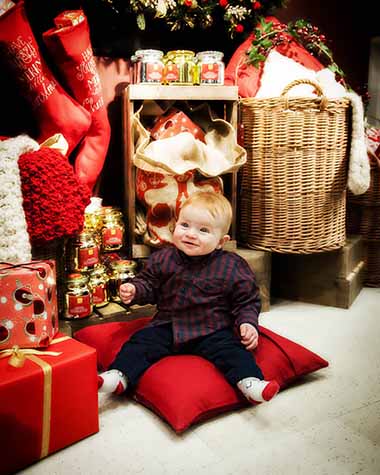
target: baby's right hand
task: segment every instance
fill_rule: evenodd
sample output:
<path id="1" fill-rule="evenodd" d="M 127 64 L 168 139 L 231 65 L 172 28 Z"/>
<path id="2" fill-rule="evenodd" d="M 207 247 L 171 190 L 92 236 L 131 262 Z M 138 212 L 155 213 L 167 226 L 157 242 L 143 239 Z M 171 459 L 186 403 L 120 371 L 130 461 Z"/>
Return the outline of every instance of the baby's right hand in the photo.
<path id="1" fill-rule="evenodd" d="M 130 283 L 125 283 L 120 285 L 119 290 L 119 294 L 121 299 L 123 303 L 128 304 L 132 301 L 135 295 L 136 291 L 136 289 L 134 285 Z"/>

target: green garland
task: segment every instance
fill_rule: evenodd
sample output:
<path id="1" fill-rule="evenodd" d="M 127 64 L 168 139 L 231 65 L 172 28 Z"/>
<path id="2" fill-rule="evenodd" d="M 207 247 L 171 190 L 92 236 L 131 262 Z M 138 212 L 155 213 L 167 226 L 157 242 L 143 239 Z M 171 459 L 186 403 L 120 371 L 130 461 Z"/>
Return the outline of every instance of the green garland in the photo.
<path id="1" fill-rule="evenodd" d="M 338 80 L 344 83 L 344 79 L 345 75 L 341 68 L 337 65 L 333 58 L 333 54 L 326 44 L 326 38 L 317 27 L 303 19 L 298 20 L 287 24 L 273 24 L 273 22 L 266 22 L 263 17 L 254 31 L 254 38 L 251 46 L 247 52 L 247 62 L 255 67 L 265 60 L 271 50 L 276 47 L 288 43 L 294 39 L 321 62 L 325 66 L 332 70 L 336 75 Z"/>
<path id="2" fill-rule="evenodd" d="M 260 18 L 273 13 L 276 9 L 286 6 L 287 0 L 263 0 L 259 1 L 251 0 L 98 0 L 105 7 L 117 14 L 127 17 L 135 17 L 138 26 L 142 31 L 147 28 L 149 22 L 164 21 L 172 31 L 185 30 L 198 28 L 203 29 L 210 28 L 219 18 L 223 20 L 225 27 L 231 38 L 239 34 L 250 33 Z"/>

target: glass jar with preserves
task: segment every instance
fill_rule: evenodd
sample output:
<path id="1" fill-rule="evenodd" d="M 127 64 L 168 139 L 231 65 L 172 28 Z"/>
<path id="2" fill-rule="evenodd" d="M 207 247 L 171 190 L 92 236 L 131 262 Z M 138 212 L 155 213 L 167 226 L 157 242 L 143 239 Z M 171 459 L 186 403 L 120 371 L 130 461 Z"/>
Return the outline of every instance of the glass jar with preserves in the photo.
<path id="1" fill-rule="evenodd" d="M 136 83 L 145 84 L 161 84 L 163 77 L 164 64 L 163 60 L 164 52 L 159 50 L 153 49 L 142 49 L 136 51 L 134 55 L 135 73 L 135 77 Z"/>
<path id="2" fill-rule="evenodd" d="M 92 268 L 99 263 L 99 244 L 96 239 L 94 233 L 85 230 L 77 235 L 75 239 L 71 243 L 71 257 L 69 267 L 70 265 L 71 270 L 78 271 L 86 271 Z"/>
<path id="3" fill-rule="evenodd" d="M 65 299 L 64 318 L 69 319 L 80 319 L 88 317 L 92 314 L 93 308 L 92 297 L 90 289 L 88 285 L 88 279 L 85 275 L 78 273 L 73 273 L 68 275 L 66 280 Z"/>
<path id="4" fill-rule="evenodd" d="M 128 282 L 131 278 L 135 277 L 136 273 L 137 264 L 135 261 L 122 259 L 110 262 L 109 288 L 110 292 L 110 296 L 113 301 L 120 302 L 121 300 L 119 294 L 119 288 L 122 283 Z"/>
<path id="5" fill-rule="evenodd" d="M 166 84 L 187 85 L 192 85 L 196 83 L 196 71 L 195 52 L 188 50 L 174 50 L 168 52 L 165 58 L 164 81 Z"/>
<path id="6" fill-rule="evenodd" d="M 96 232 L 101 228 L 102 220 L 102 210 L 100 209 L 90 211 L 86 211 L 84 217 L 84 227 L 86 231 L 91 232 Z"/>
<path id="7" fill-rule="evenodd" d="M 124 241 L 125 228 L 123 220 L 123 216 L 120 210 L 116 208 L 112 207 L 103 207 L 102 212 L 102 224 L 101 235 L 102 247 L 104 251 L 113 251 L 121 249 L 123 245 Z"/>
<path id="8" fill-rule="evenodd" d="M 97 308 L 103 307 L 109 303 L 108 275 L 106 269 L 105 265 L 98 265 L 89 272 L 89 285 L 91 292 L 92 296 L 93 306 Z"/>
<path id="9" fill-rule="evenodd" d="M 224 70 L 225 68 L 223 60 L 223 53 L 219 51 L 205 51 L 197 53 L 197 64 L 199 80 L 199 84 L 218 85 L 224 85 Z"/>

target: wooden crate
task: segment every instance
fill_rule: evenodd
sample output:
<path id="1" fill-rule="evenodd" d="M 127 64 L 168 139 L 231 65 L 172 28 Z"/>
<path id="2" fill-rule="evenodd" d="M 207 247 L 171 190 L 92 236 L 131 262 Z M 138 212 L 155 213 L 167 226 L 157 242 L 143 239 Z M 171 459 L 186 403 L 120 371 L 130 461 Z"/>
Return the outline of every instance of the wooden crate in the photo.
<path id="1" fill-rule="evenodd" d="M 262 304 L 262 312 L 266 312 L 270 310 L 270 298 L 271 276 L 271 252 L 267 251 L 254 250 L 248 249 L 238 248 L 234 251 L 248 262 L 248 264 L 256 276 L 257 282 L 260 289 L 260 293 Z"/>
<path id="2" fill-rule="evenodd" d="M 157 106 L 156 101 L 174 104 L 180 109 L 183 104 L 188 102 L 210 104 L 217 106 L 222 112 L 220 118 L 229 122 L 237 131 L 238 115 L 238 86 L 214 86 L 204 85 L 200 86 L 156 85 L 148 85 L 134 84 L 126 87 L 123 92 L 122 120 L 124 169 L 124 197 L 122 209 L 127 221 L 127 231 L 128 241 L 126 245 L 126 251 L 130 258 L 144 258 L 150 254 L 150 248 L 139 241 L 139 237 L 135 235 L 136 219 L 136 194 L 135 190 L 136 172 L 133 160 L 135 148 L 132 123 L 135 112 L 144 106 L 140 112 L 141 118 L 154 117 L 157 113 Z M 237 171 L 223 175 L 223 179 L 227 196 L 230 200 L 234 211 L 230 234 L 236 240 L 236 233 Z"/>
<path id="3" fill-rule="evenodd" d="M 366 267 L 363 241 L 361 236 L 349 236 L 341 249 L 329 252 L 305 255 L 272 254 L 272 265 L 271 294 L 275 297 L 342 308 L 349 308 L 363 287 L 363 282 Z"/>

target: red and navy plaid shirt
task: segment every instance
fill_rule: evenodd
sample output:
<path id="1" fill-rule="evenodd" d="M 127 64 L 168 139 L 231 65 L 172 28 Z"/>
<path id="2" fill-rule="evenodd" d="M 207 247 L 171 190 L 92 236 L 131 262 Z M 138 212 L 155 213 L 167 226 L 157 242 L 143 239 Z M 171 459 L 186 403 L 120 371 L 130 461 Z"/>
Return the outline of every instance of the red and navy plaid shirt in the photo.
<path id="1" fill-rule="evenodd" d="M 235 253 L 222 250 L 215 250 L 211 254 L 204 256 L 189 257 L 174 247 L 170 246 L 155 252 L 149 258 L 145 268 L 132 281 L 136 288 L 136 292 L 133 304 L 156 304 L 157 311 L 150 325 L 156 325 L 171 322 L 175 344 L 184 343 L 201 336 L 207 335 L 224 328 L 236 326 L 237 330 L 242 323 L 249 323 L 258 328 L 258 318 L 261 308 L 261 304 L 258 287 L 253 273 L 245 260 Z"/>

